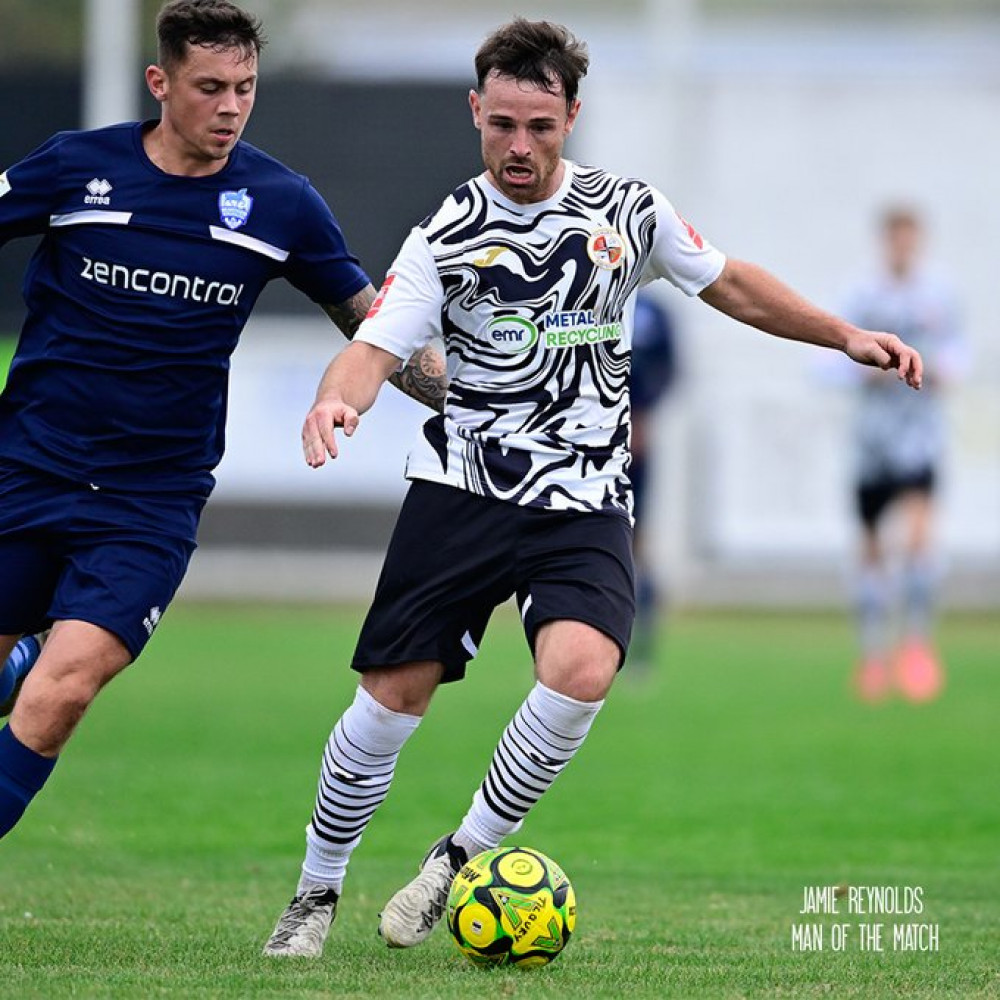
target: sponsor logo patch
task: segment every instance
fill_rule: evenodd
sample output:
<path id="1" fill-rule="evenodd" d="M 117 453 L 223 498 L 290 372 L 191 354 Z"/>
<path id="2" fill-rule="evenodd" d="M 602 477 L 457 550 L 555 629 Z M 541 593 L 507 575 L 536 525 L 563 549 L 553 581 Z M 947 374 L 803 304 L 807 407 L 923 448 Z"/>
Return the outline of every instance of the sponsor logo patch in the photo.
<path id="1" fill-rule="evenodd" d="M 537 345 L 544 349 L 560 350 L 620 340 L 623 334 L 622 322 L 605 322 L 597 320 L 593 310 L 569 310 L 547 313 L 538 324 L 517 315 L 497 316 L 486 325 L 486 338 L 493 347 L 506 354 L 516 354 L 524 352 Z"/>
<path id="2" fill-rule="evenodd" d="M 549 349 L 562 349 L 620 340 L 623 333 L 622 323 L 618 322 L 601 322 L 596 319 L 593 310 L 573 310 L 549 313 L 544 318 L 541 339 L 542 346 Z"/>
<path id="3" fill-rule="evenodd" d="M 587 243 L 587 253 L 592 262 L 599 268 L 607 270 L 613 270 L 621 266 L 625 259 L 625 241 L 617 231 L 609 227 L 603 227 L 594 231 L 590 236 Z"/>
<path id="4" fill-rule="evenodd" d="M 220 193 L 218 201 L 220 216 L 223 222 L 230 230 L 234 230 L 244 225 L 247 221 L 253 206 L 254 199 L 247 192 L 247 188 L 236 191 L 224 191 Z"/>
<path id="5" fill-rule="evenodd" d="M 486 337 L 491 344 L 503 353 L 512 354 L 520 353 L 529 349 L 537 342 L 539 335 L 538 327 L 531 321 L 516 315 L 498 316 L 489 322 L 486 328 Z"/>

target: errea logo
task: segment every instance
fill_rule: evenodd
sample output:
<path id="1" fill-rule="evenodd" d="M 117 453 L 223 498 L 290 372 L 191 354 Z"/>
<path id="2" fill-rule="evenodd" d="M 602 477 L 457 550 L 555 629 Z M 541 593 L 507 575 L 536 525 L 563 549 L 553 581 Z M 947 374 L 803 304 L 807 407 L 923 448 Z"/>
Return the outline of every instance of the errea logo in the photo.
<path id="1" fill-rule="evenodd" d="M 143 620 L 143 624 L 147 634 L 151 636 L 162 616 L 161 610 L 158 606 L 150 607 L 148 615 Z"/>
<path id="2" fill-rule="evenodd" d="M 537 342 L 539 334 L 538 329 L 532 321 L 516 315 L 497 316 L 486 326 L 486 336 L 489 342 L 500 351 L 507 354 L 515 354 L 528 350 Z"/>
<path id="3" fill-rule="evenodd" d="M 108 196 L 112 189 L 112 185 L 105 179 L 100 179 L 95 177 L 85 186 L 88 193 L 84 198 L 84 203 L 90 205 L 110 205 L 111 200 Z"/>

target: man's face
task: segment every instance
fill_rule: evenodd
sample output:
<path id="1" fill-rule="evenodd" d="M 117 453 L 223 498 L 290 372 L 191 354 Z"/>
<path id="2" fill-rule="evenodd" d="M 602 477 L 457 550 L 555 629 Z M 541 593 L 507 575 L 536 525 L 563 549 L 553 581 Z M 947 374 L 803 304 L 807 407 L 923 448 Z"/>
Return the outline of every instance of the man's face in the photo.
<path id="1" fill-rule="evenodd" d="M 920 254 L 922 243 L 922 235 L 920 226 L 915 220 L 905 219 L 898 219 L 890 222 L 885 229 L 885 246 L 886 256 L 890 270 L 897 275 L 907 275 L 912 271 Z"/>
<path id="2" fill-rule="evenodd" d="M 576 99 L 569 108 L 560 85 L 554 93 L 494 72 L 487 77 L 481 94 L 474 89 L 469 93 L 475 126 L 481 131 L 483 159 L 490 179 L 501 192 L 517 204 L 528 204 L 544 200 L 555 194 L 563 178 L 562 153 L 565 140 L 572 130 L 581 103 Z"/>
<path id="3" fill-rule="evenodd" d="M 221 168 L 245 128 L 254 103 L 257 74 L 257 57 L 238 48 L 218 48 L 202 45 L 188 46 L 186 59 L 167 70 L 154 65 L 147 69 L 146 76 L 151 93 L 162 105 L 163 140 L 171 155 L 195 173 L 210 173 Z"/>

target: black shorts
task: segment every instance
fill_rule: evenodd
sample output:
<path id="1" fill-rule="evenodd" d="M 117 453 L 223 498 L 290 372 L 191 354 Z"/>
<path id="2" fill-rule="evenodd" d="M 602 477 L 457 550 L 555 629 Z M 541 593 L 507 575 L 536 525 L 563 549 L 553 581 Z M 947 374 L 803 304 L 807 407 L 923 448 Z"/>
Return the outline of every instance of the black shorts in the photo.
<path id="1" fill-rule="evenodd" d="M 886 475 L 878 479 L 859 483 L 856 494 L 857 512 L 863 524 L 869 528 L 875 527 L 888 507 L 899 497 L 905 493 L 916 492 L 927 494 L 933 493 L 936 481 L 935 471 L 930 466 L 917 471 L 904 474 Z"/>
<path id="2" fill-rule="evenodd" d="M 425 481 L 413 481 L 406 496 L 385 559 L 373 602 L 361 631 L 351 667 L 359 671 L 420 661 L 439 661 L 445 665 L 444 682 L 463 678 L 467 662 L 475 656 L 494 608 L 515 595 L 531 651 L 539 626 L 551 620 L 579 620 L 605 633 L 617 643 L 625 659 L 635 612 L 631 525 L 618 515 L 541 510 L 479 496 L 460 489 Z"/>

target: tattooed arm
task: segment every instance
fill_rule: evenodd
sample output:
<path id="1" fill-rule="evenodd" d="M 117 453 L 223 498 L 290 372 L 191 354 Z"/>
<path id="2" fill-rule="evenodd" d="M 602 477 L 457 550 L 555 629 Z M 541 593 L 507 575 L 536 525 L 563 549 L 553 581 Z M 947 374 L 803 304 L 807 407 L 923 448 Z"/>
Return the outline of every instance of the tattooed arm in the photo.
<path id="1" fill-rule="evenodd" d="M 441 352 L 429 345 L 416 351 L 403 366 L 402 370 L 391 375 L 388 382 L 417 401 L 439 412 L 443 412 L 447 383 L 445 363 Z M 354 296 L 339 305 L 323 305 L 324 310 L 350 341 L 368 312 L 376 296 L 375 288 L 369 284 Z"/>

